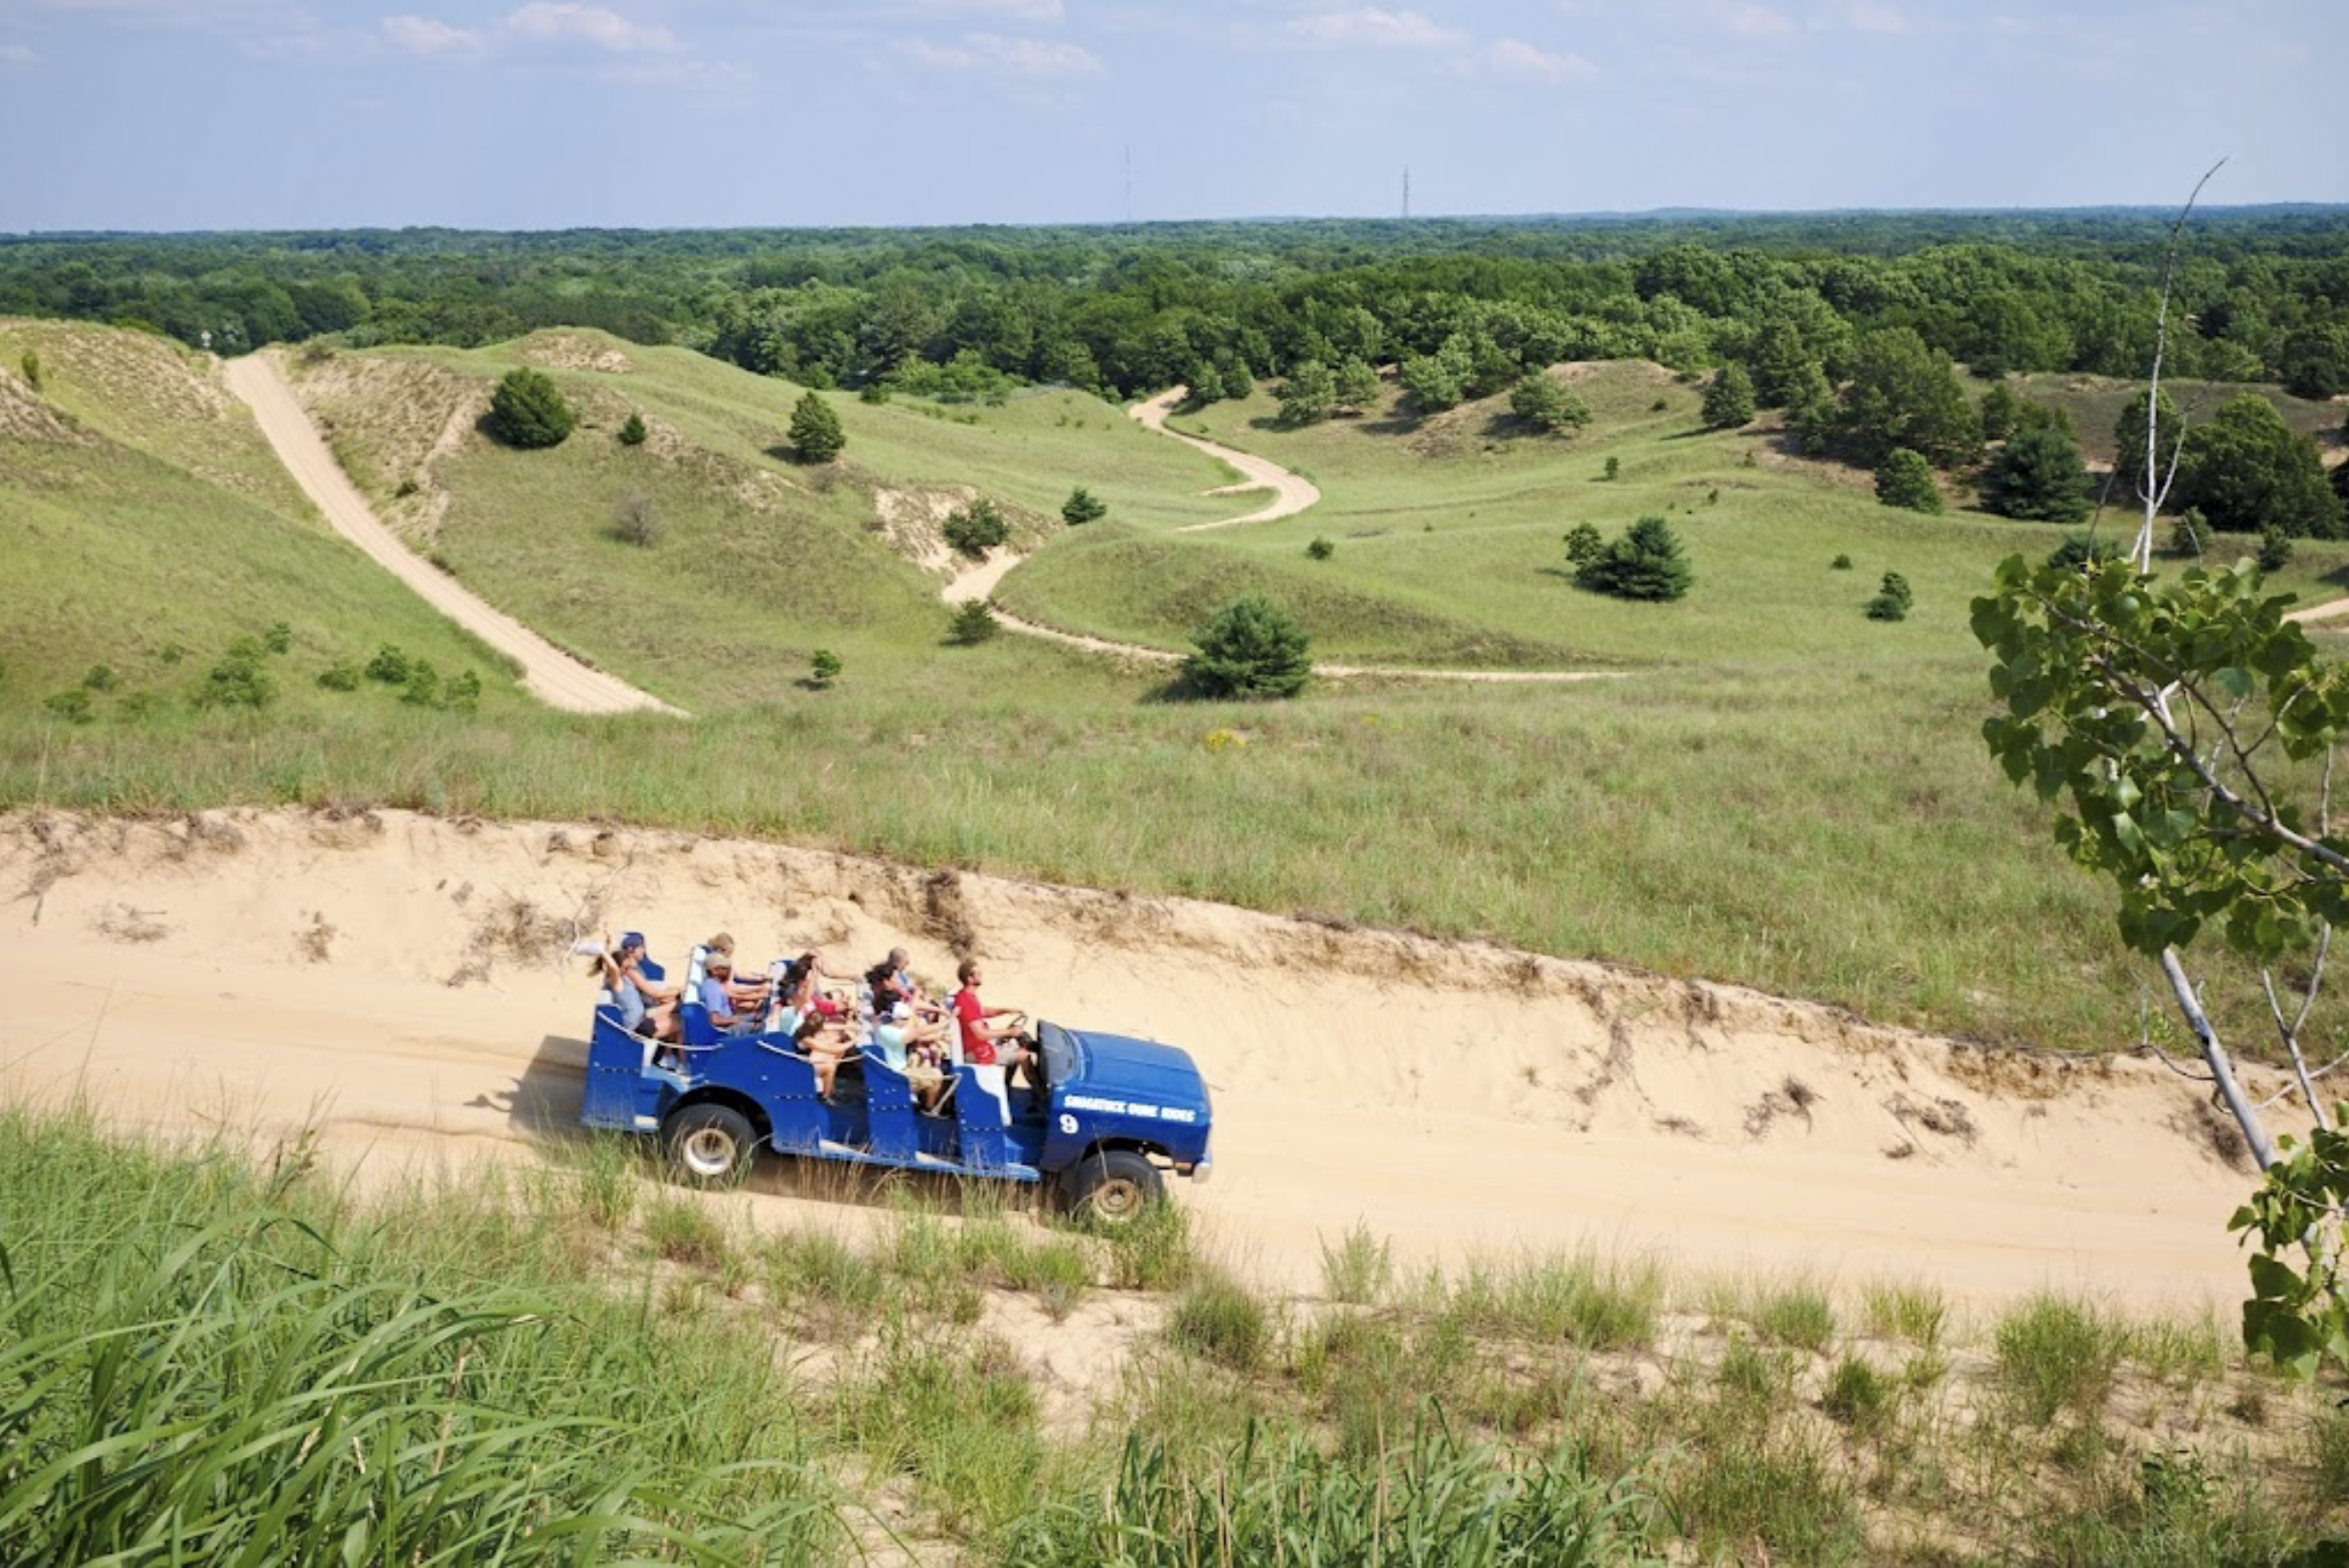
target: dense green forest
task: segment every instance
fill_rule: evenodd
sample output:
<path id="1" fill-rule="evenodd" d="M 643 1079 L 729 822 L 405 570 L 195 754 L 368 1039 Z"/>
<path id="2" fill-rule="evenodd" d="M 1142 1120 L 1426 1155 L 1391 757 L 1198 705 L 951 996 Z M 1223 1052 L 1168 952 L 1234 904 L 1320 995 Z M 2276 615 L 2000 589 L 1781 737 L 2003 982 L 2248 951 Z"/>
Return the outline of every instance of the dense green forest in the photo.
<path id="1" fill-rule="evenodd" d="M 1837 376 L 1859 332 L 1906 325 L 1932 348 L 1980 369 L 2141 374 L 2149 360 L 2168 219 L 2148 212 L 1900 214 L 1163 224 L 1120 228 L 481 234 L 436 230 L 248 235 L 16 236 L 0 238 L 0 312 L 137 323 L 228 351 L 333 332 L 353 343 L 487 344 L 554 324 L 601 327 L 639 342 L 675 342 L 814 385 L 894 380 L 929 392 L 982 393 L 1001 381 L 1060 381 L 1125 394 L 1208 373 L 1279 375 L 1299 362 L 1430 355 L 1459 337 L 1472 356 L 1527 365 L 1571 358 L 1650 357 L 1680 370 L 1800 351 Z M 2250 208 L 2197 217 L 2181 269 L 2178 301 L 2193 325 L 2176 347 L 2176 371 L 2217 380 L 2281 380 L 2305 396 L 2349 392 L 2349 210 Z"/>

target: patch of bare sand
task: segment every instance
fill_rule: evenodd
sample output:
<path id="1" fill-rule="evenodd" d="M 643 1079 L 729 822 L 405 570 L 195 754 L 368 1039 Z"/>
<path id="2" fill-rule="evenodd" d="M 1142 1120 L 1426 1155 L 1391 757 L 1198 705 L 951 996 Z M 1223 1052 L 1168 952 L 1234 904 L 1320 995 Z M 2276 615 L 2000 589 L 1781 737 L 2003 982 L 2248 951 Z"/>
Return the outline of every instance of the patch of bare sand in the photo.
<path id="1" fill-rule="evenodd" d="M 1215 1177 L 1177 1191 L 1215 1239 L 1272 1284 L 1308 1287 L 1319 1277 L 1319 1243 L 1362 1221 L 1410 1263 L 1590 1243 L 1728 1268 L 1932 1279 L 1962 1298 L 1995 1301 L 2047 1287 L 2091 1289 L 2135 1307 L 2192 1306 L 2240 1295 L 2240 1259 L 2223 1226 L 2251 1177 L 2213 1151 L 2191 1086 L 2135 1059 L 2076 1063 L 1998 1054 L 1745 990 L 1215 907 L 914 869 L 792 847 L 632 829 L 450 821 L 400 813 L 238 812 L 167 821 L 21 814 L 0 819 L 0 925 L 30 985 L 0 1018 L 0 1088 L 54 1096 L 80 1085 L 110 1118 L 162 1130 L 320 1128 L 326 1152 L 369 1169 L 511 1156 L 570 1136 L 580 1092 L 590 985 L 565 950 L 576 933 L 640 928 L 665 959 L 720 928 L 759 954 L 820 946 L 844 969 L 905 940 L 933 981 L 967 949 L 986 953 L 993 997 L 1063 1021 L 1176 1041 L 1196 1054 L 1216 1096 Z M 737 1198 L 756 1216 L 855 1222 L 856 1198 L 769 1174 Z"/>

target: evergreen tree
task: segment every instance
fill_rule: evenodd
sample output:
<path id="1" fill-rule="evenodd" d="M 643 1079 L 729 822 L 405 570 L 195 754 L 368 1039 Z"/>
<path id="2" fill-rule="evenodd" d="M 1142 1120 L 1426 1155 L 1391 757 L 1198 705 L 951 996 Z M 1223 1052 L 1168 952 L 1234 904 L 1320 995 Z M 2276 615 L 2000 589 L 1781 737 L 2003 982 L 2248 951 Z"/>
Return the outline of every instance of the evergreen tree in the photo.
<path id="1" fill-rule="evenodd" d="M 949 638 L 955 644 L 971 646 L 990 639 L 998 634 L 999 625 L 989 604 L 983 599 L 971 599 L 957 606 L 951 616 Z"/>
<path id="2" fill-rule="evenodd" d="M 1457 334 L 1447 340 L 1435 353 L 1405 359 L 1398 377 L 1423 414 L 1438 413 L 1456 406 L 1467 396 L 1470 381 L 1477 370 L 1468 345 Z"/>
<path id="3" fill-rule="evenodd" d="M 2167 549 L 2172 555 L 2198 559 L 2208 549 L 2212 542 L 2212 533 L 2207 519 L 2198 508 L 2188 507 L 2174 521 Z"/>
<path id="4" fill-rule="evenodd" d="M 1913 593 L 1904 576 L 1897 572 L 1886 572 L 1882 578 L 1878 594 L 1869 600 L 1866 608 L 1868 618 L 1888 621 L 1898 621 L 1906 618 L 1913 603 Z"/>
<path id="5" fill-rule="evenodd" d="M 1521 378 L 1510 392 L 1510 407 L 1515 415 L 1539 431 L 1554 432 L 1563 427 L 1577 428 L 1587 424 L 1592 416 L 1588 405 L 1545 372 L 1537 370 Z"/>
<path id="6" fill-rule="evenodd" d="M 1289 425 L 1312 424 L 1327 418 L 1337 397 L 1334 375 L 1319 361 L 1308 360 L 1292 366 L 1277 395 L 1281 420 Z"/>
<path id="7" fill-rule="evenodd" d="M 648 430 L 640 414 L 633 411 L 618 431 L 617 438 L 621 444 L 629 446 L 641 445 L 648 437 Z"/>
<path id="8" fill-rule="evenodd" d="M 1085 486 L 1077 486 L 1063 504 L 1062 515 L 1065 524 L 1071 526 L 1078 526 L 1099 520 L 1107 513 L 1107 504 L 1094 496 Z"/>
<path id="9" fill-rule="evenodd" d="M 1939 468 L 1970 462 L 1980 448 L 1980 417 L 1957 379 L 1948 356 L 1929 347 L 1912 327 L 1893 327 L 1863 334 L 1854 347 L 1851 380 L 1843 391 L 1837 423 L 1838 437 L 1856 460 L 1872 468 L 1894 447 L 1911 447 Z"/>
<path id="10" fill-rule="evenodd" d="M 1576 582 L 1587 590 L 1627 599 L 1658 601 L 1678 599 L 1686 594 L 1693 583 L 1693 572 L 1678 539 L 1662 516 L 1652 515 L 1636 521 L 1623 536 L 1607 544 L 1577 571 Z"/>
<path id="11" fill-rule="evenodd" d="M 2258 393 L 2244 393 L 2223 406 L 2208 423 L 2195 429 L 2187 437 L 2176 500 L 2203 509 L 2217 529 L 2250 532 L 2272 526 L 2288 536 L 2339 537 L 2343 527 L 2343 503 L 2328 484 L 2315 442 L 2293 432 L 2269 401 Z"/>
<path id="12" fill-rule="evenodd" d="M 1939 514 L 1944 507 L 1941 493 L 1931 468 L 1922 456 L 1906 448 L 1896 448 L 1887 456 L 1875 474 L 1875 495 L 1880 504 L 1928 514 Z"/>
<path id="13" fill-rule="evenodd" d="M 2022 400 L 2007 382 L 2001 380 L 1985 392 L 1980 402 L 1979 413 L 1981 436 L 1987 441 L 1997 442 L 2006 439 L 2013 433 L 2021 408 Z"/>
<path id="14" fill-rule="evenodd" d="M 839 655 L 828 649 L 818 648 L 813 652 L 809 683 L 816 687 L 826 688 L 842 674 L 843 663 Z"/>
<path id="15" fill-rule="evenodd" d="M 1591 524 L 1577 524 L 1563 538 L 1568 562 L 1578 569 L 1597 557 L 1604 549 L 1604 539 L 1599 529 Z"/>
<path id="16" fill-rule="evenodd" d="M 1380 382 L 1375 368 L 1359 357 L 1350 357 L 1339 366 L 1335 373 L 1335 396 L 1337 404 L 1359 413 L 1369 410 L 1376 403 L 1380 391 Z"/>
<path id="17" fill-rule="evenodd" d="M 2167 391 L 2160 393 L 2158 406 L 2158 457 L 2150 487 L 2144 478 L 2147 438 L 2148 393 L 2140 390 L 2124 408 L 2114 425 L 2115 466 L 2113 494 L 2122 502 L 2140 502 L 2147 493 L 2168 481 L 2185 435 L 2184 423 Z"/>
<path id="18" fill-rule="evenodd" d="M 1185 659 L 1181 670 L 1193 690 L 1209 697 L 1292 697 L 1302 690 L 1310 675 L 1309 640 L 1304 630 L 1286 611 L 1264 596 L 1251 594 L 1220 607 L 1193 638 L 1197 650 Z"/>
<path id="19" fill-rule="evenodd" d="M 2012 437 L 1991 462 L 1983 486 L 1983 505 L 1995 514 L 2014 519 L 2069 523 L 2086 516 L 2091 508 L 2089 480 L 2077 446 L 2054 429 L 2025 430 Z"/>
<path id="20" fill-rule="evenodd" d="M 560 444 L 575 426 L 575 416 L 549 377 L 535 370 L 521 367 L 505 374 L 493 394 L 489 423 L 492 434 L 505 444 L 521 449 L 544 449 Z"/>
<path id="21" fill-rule="evenodd" d="M 803 463 L 831 462 L 845 447 L 845 435 L 837 414 L 819 393 L 812 390 L 805 392 L 795 405 L 788 428 L 789 439 L 795 458 Z"/>
<path id="22" fill-rule="evenodd" d="M 1742 366 L 1733 364 L 1724 367 L 1709 385 L 1703 396 L 1702 414 L 1707 427 L 1716 429 L 1734 429 L 1750 422 L 1756 413 L 1756 394 L 1752 379 Z"/>

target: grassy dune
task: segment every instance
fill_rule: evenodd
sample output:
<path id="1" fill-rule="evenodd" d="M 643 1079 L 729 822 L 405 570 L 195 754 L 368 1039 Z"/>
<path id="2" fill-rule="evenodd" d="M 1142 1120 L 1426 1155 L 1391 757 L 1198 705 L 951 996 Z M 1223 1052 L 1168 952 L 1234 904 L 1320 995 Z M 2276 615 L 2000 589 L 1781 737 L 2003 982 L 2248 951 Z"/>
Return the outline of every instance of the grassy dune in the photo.
<path id="1" fill-rule="evenodd" d="M 14 1564 L 188 1560 L 273 1548 L 304 1560 L 790 1563 L 955 1559 L 1015 1568 L 1286 1562 L 1883 1564 L 2279 1562 L 2340 1522 L 2349 1426 L 2333 1398 L 2243 1364 L 2212 1319 L 2130 1320 L 2093 1302 L 2048 1294 L 1978 1321 L 1915 1282 L 1669 1277 L 1643 1260 L 1591 1253 L 1480 1263 L 1449 1275 L 1403 1276 L 1366 1231 L 1326 1237 L 1321 1290 L 1282 1299 L 1225 1268 L 1175 1210 L 1110 1238 L 1039 1223 L 975 1190 L 941 1211 L 858 1188 L 869 1223 L 759 1229 L 734 1200 L 658 1185 L 626 1139 L 567 1143 L 551 1162 L 355 1199 L 291 1136 L 254 1159 L 228 1142 L 186 1149 L 108 1140 L 84 1115 L 5 1109 L 0 1372 L 45 1394 L 0 1412 L 0 1555 Z"/>
<path id="2" fill-rule="evenodd" d="M 1599 418 L 1571 439 L 1526 438 L 1485 404 L 1415 425 L 1393 412 L 1294 433 L 1264 428 L 1266 399 L 1213 407 L 1197 424 L 1312 474 L 1328 499 L 1311 514 L 1264 526 L 1185 535 L 1177 526 L 1246 504 L 1200 496 L 1221 466 L 1076 393 L 1041 392 L 970 411 L 834 397 L 850 433 L 845 463 L 807 470 L 772 454 L 796 391 L 675 349 L 642 349 L 587 333 L 548 333 L 494 349 L 341 354 L 300 374 L 346 459 L 421 549 L 561 642 L 695 710 L 697 723 L 565 718 L 494 690 L 481 719 L 412 710 L 376 689 L 329 698 L 292 673 L 394 640 L 447 666 L 468 659 L 454 636 L 309 524 L 257 507 L 144 452 L 14 441 L 64 474 L 11 463 L 0 487 L 52 534 L 0 544 L 16 593 L 0 617 L 0 801 L 171 809 L 233 802 L 378 801 L 431 810 L 634 820 L 741 832 L 1099 886 L 1185 894 L 1606 958 L 1846 1004 L 1875 1018 L 2007 1041 L 2100 1049 L 2134 1042 L 2144 975 L 2113 941 L 2105 893 L 2062 862 L 2036 803 L 2008 790 L 1981 751 L 1982 660 L 1964 628 L 1966 602 L 2007 550 L 2052 549 L 2059 531 L 1960 513 L 1935 520 L 1880 509 L 1852 475 L 1782 459 L 1762 434 L 1697 432 L 1694 392 L 1649 366 L 1594 367 L 1577 386 Z M 1261 585 L 1297 605 L 1324 656 L 1379 662 L 1620 669 L 1624 680 L 1540 689 L 1357 682 L 1274 706 L 1164 702 L 1165 676 L 1017 638 L 949 647 L 935 583 L 877 533 L 889 495 L 966 493 L 1001 498 L 1038 550 L 1005 581 L 1005 599 L 1040 619 L 1177 648 L 1205 606 Z M 282 708 L 257 719 L 167 708 L 145 721 L 61 725 L 36 705 L 95 657 L 145 658 L 159 627 L 193 647 L 283 618 L 296 629 Z M 1699 586 L 1681 605 L 1627 606 L 1577 592 L 1564 576 L 1559 534 L 1585 518 L 1610 530 L 1662 509 L 1688 537 Z M 510 453 L 471 430 L 497 373 L 519 361 L 547 365 L 584 411 L 581 430 L 552 453 Z M 2304 543 L 2279 586 L 2330 597 L 2342 549 Z M 1918 603 L 1908 622 L 1870 623 L 1860 609 L 1884 570 L 1908 574 Z M 631 492 L 648 497 L 664 531 L 651 549 L 616 538 L 612 508 Z M 1107 522 L 1063 529 L 1057 504 L 1079 482 L 1111 501 Z M 839 651 L 847 672 L 829 691 L 802 683 L 815 647 Z M 58 326 L 55 361 L 129 336 Z M 255 466 L 250 427 L 223 416 L 221 449 Z M 290 542 L 245 553 L 220 545 L 266 526 Z M 631 409 L 654 430 L 642 448 L 614 439 Z M 154 413 L 127 400 L 107 428 L 142 429 Z M 2270 1032 L 2249 1018 L 2224 1020 L 2249 1042 Z M 256 576 L 208 581 L 214 559 Z"/>

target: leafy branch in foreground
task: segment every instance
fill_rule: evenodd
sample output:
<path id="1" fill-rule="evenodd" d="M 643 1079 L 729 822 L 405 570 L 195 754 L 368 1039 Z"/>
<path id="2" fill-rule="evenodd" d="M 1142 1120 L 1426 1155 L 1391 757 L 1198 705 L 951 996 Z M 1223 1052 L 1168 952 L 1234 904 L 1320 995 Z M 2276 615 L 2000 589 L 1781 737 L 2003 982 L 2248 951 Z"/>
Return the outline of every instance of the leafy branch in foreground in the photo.
<path id="1" fill-rule="evenodd" d="M 2349 1365 L 2349 1314 L 2337 1264 L 2348 1240 L 2349 1141 L 2334 1131 L 2315 1086 L 2349 1057 L 2311 1071 L 2301 1042 L 2320 987 L 2332 929 L 2349 910 L 2349 841 L 2335 832 L 2329 804 L 2335 754 L 2349 722 L 2349 675 L 2323 661 L 2251 562 L 2162 582 L 2126 563 L 2095 560 L 2032 569 L 2018 555 L 1999 567 L 1994 594 L 1973 603 L 1973 631 L 1994 657 L 1989 684 L 2007 711 L 1984 722 L 1983 736 L 2011 780 L 2060 805 L 2055 834 L 2075 863 L 2116 884 L 2123 941 L 2157 961 L 2202 1054 L 2203 1072 L 2235 1118 L 2266 1176 L 2262 1189 L 2229 1224 L 2258 1237 L 2244 1321 L 2246 1345 L 2307 1375 L 2326 1356 Z M 2309 1144 L 2271 1135 L 2242 1086 L 2179 954 L 2209 927 L 2262 968 L 2262 986 L 2314 1131 Z M 2275 966 L 2298 959 L 2307 977 L 2292 1018 L 2277 991 Z M 2306 1264 L 2295 1270 L 2278 1254 L 2296 1247 Z"/>

